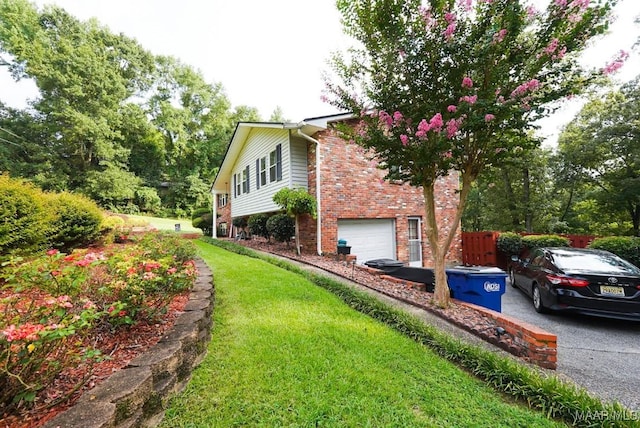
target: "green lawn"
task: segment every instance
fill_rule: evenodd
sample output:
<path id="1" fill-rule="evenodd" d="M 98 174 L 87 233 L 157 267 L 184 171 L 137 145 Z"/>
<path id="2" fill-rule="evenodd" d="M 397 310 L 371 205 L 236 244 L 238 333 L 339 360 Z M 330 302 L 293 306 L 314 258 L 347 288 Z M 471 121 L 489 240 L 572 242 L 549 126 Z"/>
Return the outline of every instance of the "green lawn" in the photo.
<path id="1" fill-rule="evenodd" d="M 197 232 L 201 232 L 201 229 L 195 228 L 192 226 L 191 219 L 179 219 L 163 218 L 135 215 L 126 215 L 135 222 L 141 224 L 146 224 L 158 230 L 169 231 L 175 231 L 175 224 L 180 224 L 180 231 L 191 233 Z"/>
<path id="2" fill-rule="evenodd" d="M 163 422 L 162 427 L 232 427 L 236 426 L 293 427 L 511 427 L 557 426 L 542 414 L 507 401 L 485 384 L 403 335 L 351 309 L 331 293 L 314 285 L 300 276 L 259 260 L 234 254 L 202 242 L 198 242 L 202 257 L 213 268 L 216 292 L 213 336 L 206 359 L 195 371 L 192 380 L 184 392 L 173 400 Z"/>

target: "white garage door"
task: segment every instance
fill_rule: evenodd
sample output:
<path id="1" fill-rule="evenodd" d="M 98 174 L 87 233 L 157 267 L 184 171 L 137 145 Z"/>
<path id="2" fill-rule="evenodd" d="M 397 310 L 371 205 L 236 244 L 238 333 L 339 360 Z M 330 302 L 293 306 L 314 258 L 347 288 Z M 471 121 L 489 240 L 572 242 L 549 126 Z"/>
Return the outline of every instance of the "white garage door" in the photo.
<path id="1" fill-rule="evenodd" d="M 347 245 L 351 247 L 351 254 L 356 254 L 358 265 L 370 260 L 383 258 L 396 259 L 395 236 L 395 225 L 393 219 L 376 219 L 374 220 L 338 220 L 338 239 L 342 239 L 347 241 Z"/>

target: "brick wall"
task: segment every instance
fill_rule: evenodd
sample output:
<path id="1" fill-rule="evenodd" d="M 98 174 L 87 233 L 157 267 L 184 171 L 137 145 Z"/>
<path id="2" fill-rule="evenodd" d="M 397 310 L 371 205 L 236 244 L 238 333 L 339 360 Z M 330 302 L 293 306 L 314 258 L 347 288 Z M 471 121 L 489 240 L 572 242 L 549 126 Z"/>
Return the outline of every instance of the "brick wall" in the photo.
<path id="1" fill-rule="evenodd" d="M 322 252 L 327 253 L 335 252 L 337 241 L 338 219 L 395 219 L 397 260 L 408 260 L 408 217 L 418 217 L 422 218 L 423 258 L 425 266 L 432 265 L 431 256 L 424 229 L 425 210 L 422 189 L 403 184 L 394 184 L 383 180 L 384 172 L 377 168 L 378 163 L 361 146 L 340 139 L 334 130 L 328 129 L 315 134 L 314 138 L 321 142 L 321 190 Z M 458 182 L 457 174 L 453 174 L 437 183 L 436 200 L 437 219 L 440 227 L 451 227 L 458 202 L 457 192 Z M 309 192 L 315 196 L 316 182 L 316 145 L 310 144 L 308 151 Z M 315 220 L 309 218 L 304 225 L 307 232 L 305 247 L 315 249 Z M 458 262 L 462 260 L 460 232 L 458 231 L 450 250 L 448 260 Z"/>
<path id="2" fill-rule="evenodd" d="M 222 223 L 227 223 L 227 237 L 228 233 L 232 226 L 231 209 L 231 199 L 230 197 L 227 203 L 224 207 L 217 206 L 217 213 L 219 216 L 216 221 L 218 226 Z"/>

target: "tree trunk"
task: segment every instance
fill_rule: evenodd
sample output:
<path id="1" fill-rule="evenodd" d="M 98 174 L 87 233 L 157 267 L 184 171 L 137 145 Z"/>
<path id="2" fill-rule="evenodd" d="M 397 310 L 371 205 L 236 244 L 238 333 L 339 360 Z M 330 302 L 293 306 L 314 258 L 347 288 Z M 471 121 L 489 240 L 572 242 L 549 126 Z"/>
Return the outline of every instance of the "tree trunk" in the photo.
<path id="1" fill-rule="evenodd" d="M 508 171 L 504 168 L 502 168 L 502 172 L 503 178 L 505 185 L 505 189 L 507 196 L 507 207 L 508 207 L 512 225 L 517 231 L 520 227 L 520 219 L 518 213 L 517 207 L 515 203 L 516 200 L 514 194 L 513 188 L 510 177 Z"/>
<path id="2" fill-rule="evenodd" d="M 459 195 L 459 201 L 451 228 L 447 232 L 443 231 L 446 234 L 442 240 L 436 217 L 435 204 L 435 191 L 433 184 L 423 186 L 423 191 L 425 199 L 426 222 L 426 234 L 431 249 L 434 265 L 434 275 L 435 281 L 434 298 L 436 305 L 442 308 L 447 308 L 450 304 L 450 293 L 447 280 L 446 271 L 446 257 L 454 237 L 459 227 L 465 203 L 470 190 L 470 186 L 472 181 L 470 174 L 466 173 L 462 173 L 462 183 Z"/>
<path id="3" fill-rule="evenodd" d="M 300 256 L 301 254 L 300 244 L 299 235 L 299 219 L 297 214 L 295 217 L 295 244 L 297 255 Z"/>
<path id="4" fill-rule="evenodd" d="M 529 169 L 525 167 L 523 170 L 523 200 L 524 206 L 525 228 L 526 232 L 531 233 L 533 230 L 532 224 L 533 222 L 533 215 L 530 204 L 530 178 Z"/>

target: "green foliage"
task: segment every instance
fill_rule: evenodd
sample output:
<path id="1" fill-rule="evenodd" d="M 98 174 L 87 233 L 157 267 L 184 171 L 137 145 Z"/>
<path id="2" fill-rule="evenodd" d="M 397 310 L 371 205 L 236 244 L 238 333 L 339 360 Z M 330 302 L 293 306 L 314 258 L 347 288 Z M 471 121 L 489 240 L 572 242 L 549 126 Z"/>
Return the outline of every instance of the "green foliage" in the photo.
<path id="1" fill-rule="evenodd" d="M 631 235 L 640 236 L 640 148 L 637 143 L 640 135 L 640 76 L 624 85 L 617 91 L 613 91 L 603 96 L 598 95 L 585 105 L 573 121 L 567 125 L 560 136 L 558 146 L 558 159 L 569 185 L 586 187 L 590 190 L 589 199 L 597 204 L 600 209 L 598 214 L 590 219 L 597 223 L 618 214 L 631 224 Z M 582 212 L 573 204 L 567 202 L 567 208 L 577 216 Z"/>
<path id="2" fill-rule="evenodd" d="M 236 217 L 232 219 L 232 225 L 238 228 L 243 229 L 246 227 L 247 227 L 248 222 L 246 217 Z"/>
<path id="3" fill-rule="evenodd" d="M 447 306 L 448 292 L 444 270 L 447 251 L 454 238 L 472 184 L 487 165 L 497 165 L 507 157 L 516 157 L 521 146 L 520 140 L 550 109 L 549 104 L 572 94 L 579 94 L 603 79 L 599 70 L 585 71 L 578 61 L 578 55 L 586 46 L 591 37 L 605 32 L 609 19 L 608 13 L 615 1 L 605 1 L 582 8 L 579 2 L 550 2 L 546 10 L 531 14 L 523 1 L 484 1 L 480 2 L 431 1 L 426 9 L 422 0 L 337 0 L 345 32 L 356 40 L 357 45 L 344 55 L 336 54 L 332 60 L 332 80 L 326 82 L 326 95 L 330 103 L 342 111 L 349 111 L 360 121 L 350 129 L 345 129 L 346 137 L 374 153 L 388 180 L 399 180 L 424 189 L 426 218 L 429 223 L 436 219 L 435 182 L 456 170 L 460 178 L 459 199 L 454 225 L 443 234 L 438 224 L 427 224 L 427 238 L 435 256 L 434 265 L 436 277 L 435 298 L 440 306 Z"/>
<path id="4" fill-rule="evenodd" d="M 277 214 L 272 216 L 267 220 L 266 225 L 267 230 L 270 236 L 273 236 L 274 239 L 279 242 L 289 242 L 291 238 L 295 233 L 295 224 L 292 218 L 285 214 Z"/>
<path id="5" fill-rule="evenodd" d="M 498 250 L 508 255 L 516 255 L 520 253 L 523 248 L 522 238 L 519 234 L 512 232 L 502 232 L 498 237 L 497 242 L 497 246 Z"/>
<path id="6" fill-rule="evenodd" d="M 12 253 L 26 253 L 46 247 L 47 235 L 49 225 L 53 218 L 44 201 L 44 195 L 40 190 L 23 180 L 10 178 L 7 174 L 0 174 L 0 257 Z"/>
<path id="7" fill-rule="evenodd" d="M 640 266 L 640 238 L 636 237 L 618 236 L 608 237 L 596 238 L 589 244 L 589 248 L 605 250 L 615 254 L 637 266 Z"/>
<path id="8" fill-rule="evenodd" d="M 29 260 L 12 258 L 0 272 L 0 279 L 4 284 L 0 305 L 3 315 L 0 319 L 0 358 L 3 362 L 0 373 L 0 416 L 34 400 L 38 391 L 52 381 L 57 374 L 78 364 L 100 357 L 99 351 L 84 346 L 83 339 L 101 334 L 107 329 L 117 329 L 141 322 L 154 323 L 165 313 L 168 304 L 175 296 L 188 290 L 193 284 L 197 273 L 192 258 L 195 254 L 194 243 L 179 238 L 174 234 L 149 234 L 128 245 L 108 247 L 102 250 L 77 250 L 67 254 L 52 249 Z"/>
<path id="9" fill-rule="evenodd" d="M 205 236 L 211 236 L 213 224 L 213 218 L 212 209 L 209 207 L 203 207 L 195 210 L 192 215 L 192 226 L 202 230 Z"/>
<path id="10" fill-rule="evenodd" d="M 305 269 L 281 259 L 261 254 L 233 243 L 226 241 L 203 238 L 205 242 L 251 257 L 259 259 L 298 274 L 315 284 L 330 291 L 351 307 L 385 324 L 431 349 L 442 357 L 459 365 L 484 381 L 494 389 L 521 401 L 531 408 L 540 410 L 550 418 L 560 419 L 570 426 L 590 427 L 594 421 L 579 416 L 590 413 L 606 412 L 613 414 L 626 415 L 629 421 L 633 414 L 618 403 L 604 403 L 573 383 L 561 380 L 557 377 L 548 375 L 483 348 L 465 343 L 441 331 L 410 314 L 387 304 L 372 296 L 343 283 Z M 621 418 L 608 421 L 609 426 L 621 427 L 634 426 Z"/>
<path id="11" fill-rule="evenodd" d="M 293 217 L 304 214 L 308 214 L 315 218 L 316 214 L 316 203 L 315 198 L 302 188 L 292 189 L 286 187 L 279 190 L 273 197 L 273 201 L 278 205 L 289 215 Z"/>
<path id="12" fill-rule="evenodd" d="M 250 216 L 248 220 L 248 227 L 251 234 L 269 239 L 270 235 L 269 231 L 267 227 L 267 223 L 269 216 L 265 214 L 255 214 Z"/>
<path id="13" fill-rule="evenodd" d="M 47 199 L 47 203 L 55 214 L 50 226 L 51 228 L 51 234 L 49 238 L 50 247 L 66 251 L 93 242 L 100 236 L 103 217 L 102 212 L 96 203 L 85 197 L 68 193 L 62 193 L 58 194 L 51 194 Z"/>
<path id="14" fill-rule="evenodd" d="M 568 238 L 556 235 L 529 235 L 522 237 L 522 243 L 525 248 L 531 250 L 542 247 L 570 247 L 570 241 Z"/>

